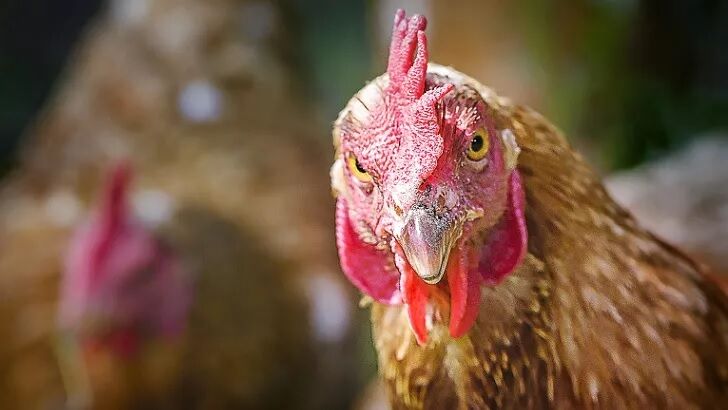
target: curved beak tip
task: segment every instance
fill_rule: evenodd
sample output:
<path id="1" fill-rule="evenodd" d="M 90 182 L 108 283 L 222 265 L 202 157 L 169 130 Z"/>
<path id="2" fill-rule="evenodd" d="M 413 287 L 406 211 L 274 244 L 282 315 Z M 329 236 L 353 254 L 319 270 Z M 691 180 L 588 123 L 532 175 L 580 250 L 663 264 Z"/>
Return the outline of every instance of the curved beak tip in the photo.
<path id="1" fill-rule="evenodd" d="M 439 215 L 432 209 L 424 207 L 420 207 L 411 210 L 406 217 L 404 227 L 396 238 L 403 250 L 410 265 L 422 280 L 430 285 L 439 283 L 445 275 L 450 249 L 460 234 L 459 224 Z"/>

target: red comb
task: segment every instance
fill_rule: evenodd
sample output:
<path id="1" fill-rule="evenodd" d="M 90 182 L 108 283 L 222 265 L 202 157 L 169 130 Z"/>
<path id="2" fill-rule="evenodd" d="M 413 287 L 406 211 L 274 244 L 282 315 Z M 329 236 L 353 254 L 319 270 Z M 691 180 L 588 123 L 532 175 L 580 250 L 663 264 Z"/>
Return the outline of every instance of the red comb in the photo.
<path id="1" fill-rule="evenodd" d="M 387 69 L 389 76 L 389 92 L 397 96 L 401 103 L 412 102 L 419 98 L 424 92 L 427 69 L 428 57 L 427 40 L 424 30 L 427 24 L 426 17 L 419 15 L 415 15 L 407 19 L 403 10 L 396 11 Z"/>
<path id="2" fill-rule="evenodd" d="M 389 76 L 388 92 L 398 104 L 402 108 L 413 103 L 413 108 L 417 111 L 423 110 L 433 115 L 416 115 L 418 122 L 434 120 L 434 105 L 452 89 L 451 85 L 438 87 L 424 93 L 426 82 L 428 57 L 427 39 L 424 30 L 427 24 L 426 17 L 417 14 L 407 19 L 404 10 L 398 9 L 395 15 L 387 72 Z"/>
<path id="3" fill-rule="evenodd" d="M 408 101 L 412 101 L 421 95 L 424 90 L 428 56 L 426 38 L 423 30 L 426 28 L 427 22 L 425 16 L 415 15 L 407 20 L 404 10 L 396 11 L 387 70 L 389 77 L 389 89 Z"/>

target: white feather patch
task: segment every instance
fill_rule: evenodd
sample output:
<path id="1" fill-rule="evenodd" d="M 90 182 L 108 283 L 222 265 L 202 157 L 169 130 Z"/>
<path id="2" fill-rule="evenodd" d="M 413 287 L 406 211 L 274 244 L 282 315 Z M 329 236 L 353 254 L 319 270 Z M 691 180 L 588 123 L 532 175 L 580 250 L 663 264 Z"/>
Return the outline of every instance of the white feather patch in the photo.
<path id="1" fill-rule="evenodd" d="M 332 166 L 330 172 L 331 184 L 333 193 L 335 197 L 346 194 L 346 185 L 344 180 L 343 159 L 337 159 Z"/>
<path id="2" fill-rule="evenodd" d="M 75 194 L 68 190 L 61 190 L 54 193 L 47 198 L 45 202 L 45 213 L 52 223 L 59 227 L 69 227 L 74 225 L 79 219 L 81 214 L 82 208 L 81 202 Z"/>
<path id="3" fill-rule="evenodd" d="M 516 168 L 518 156 L 520 153 L 520 148 L 517 143 L 513 131 L 509 129 L 505 129 L 501 131 L 501 137 L 504 144 L 505 149 L 504 156 L 507 168 L 511 170 Z"/>
<path id="4" fill-rule="evenodd" d="M 163 191 L 154 189 L 143 189 L 134 193 L 132 199 L 132 203 L 135 214 L 145 225 L 152 228 L 156 227 L 168 221 L 174 214 L 176 206 L 174 199 L 170 195 Z"/>

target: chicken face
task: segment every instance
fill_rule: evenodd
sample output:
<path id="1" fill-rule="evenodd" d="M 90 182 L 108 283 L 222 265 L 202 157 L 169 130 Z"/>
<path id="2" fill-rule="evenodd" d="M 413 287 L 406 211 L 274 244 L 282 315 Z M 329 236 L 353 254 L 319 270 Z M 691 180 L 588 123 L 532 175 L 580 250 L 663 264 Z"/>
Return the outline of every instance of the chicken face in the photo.
<path id="1" fill-rule="evenodd" d="M 337 242 L 342 268 L 351 281 L 365 293 L 382 303 L 407 305 L 411 325 L 419 342 L 424 343 L 433 320 L 442 320 L 449 315 L 450 333 L 455 337 L 461 336 L 471 327 L 477 315 L 483 285 L 496 285 L 519 264 L 526 250 L 526 230 L 523 211 L 523 192 L 515 165 L 518 149 L 509 129 L 499 129 L 479 91 L 464 85 L 459 79 L 440 74 L 437 66 L 428 64 L 424 17 L 415 15 L 408 20 L 400 10 L 396 15 L 387 73 L 366 86 L 353 98 L 339 116 L 334 129 L 337 159 L 332 169 L 332 183 L 337 196 Z"/>
<path id="2" fill-rule="evenodd" d="M 127 203 L 128 187 L 130 175 L 127 165 L 120 165 L 115 169 L 105 189 L 99 211 L 75 232 L 70 245 L 64 268 L 59 320 L 61 328 L 66 331 L 71 331 L 92 345 L 106 345 L 121 353 L 127 354 L 134 351 L 141 337 L 153 337 L 163 335 L 174 335 L 183 329 L 191 295 L 191 287 L 187 276 L 176 259 L 152 233 L 148 231 L 132 218 Z"/>

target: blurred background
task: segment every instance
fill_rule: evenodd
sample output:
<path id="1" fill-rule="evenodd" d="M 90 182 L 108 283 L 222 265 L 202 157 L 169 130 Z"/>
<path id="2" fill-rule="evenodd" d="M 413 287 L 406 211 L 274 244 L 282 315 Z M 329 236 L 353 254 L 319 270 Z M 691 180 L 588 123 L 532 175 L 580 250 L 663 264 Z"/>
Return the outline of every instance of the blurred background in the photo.
<path id="1" fill-rule="evenodd" d="M 285 24 L 285 59 L 294 67 L 292 80 L 306 92 L 322 120 L 329 123 L 348 98 L 368 79 L 382 71 L 393 10 L 399 7 L 429 15 L 432 59 L 468 73 L 519 102 L 530 105 L 552 118 L 577 143 L 590 147 L 590 156 L 606 170 L 628 168 L 683 147 L 698 136 L 723 131 L 728 125 L 728 51 L 728 3 L 720 0 L 675 1 L 627 0 L 569 0 L 552 3 L 535 0 L 507 2 L 464 0 L 456 8 L 434 0 L 370 1 L 285 0 L 271 3 L 284 20 L 265 22 L 266 16 L 241 18 L 240 24 Z M 104 0 L 33 1 L 5 0 L 0 9 L 0 148 L 4 170 L 13 163 L 19 141 L 50 95 L 63 79 L 62 74 L 94 20 L 111 8 L 117 13 L 139 13 L 154 0 L 128 0 L 126 6 L 111 6 Z"/>
<path id="2" fill-rule="evenodd" d="M 231 281 L 241 280 L 239 291 L 244 296 L 262 268 L 249 259 L 271 260 L 272 272 L 285 271 L 280 283 L 296 283 L 290 297 L 301 299 L 300 309 L 291 308 L 311 323 L 309 352 L 328 352 L 300 365 L 317 369 L 308 390 L 338 389 L 335 397 L 300 399 L 312 407 L 348 407 L 376 370 L 366 313 L 356 307 L 359 298 L 338 272 L 333 239 L 333 203 L 328 192 L 331 151 L 330 124 L 347 101 L 365 82 L 384 71 L 393 11 L 400 7 L 427 15 L 431 59 L 465 72 L 517 102 L 532 106 L 552 120 L 603 175 L 615 196 L 658 234 L 679 245 L 717 272 L 728 272 L 728 20 L 728 0 L 631 0 L 495 1 L 380 0 L 376 1 L 288 0 L 3 0 L 0 4 L 0 177 L 0 298 L 0 334 L 19 334 L 14 346 L 0 346 L 5 386 L 19 402 L 52 390 L 50 403 L 63 401 L 63 376 L 51 367 L 53 352 L 44 341 L 34 359 L 18 360 L 20 352 L 51 334 L 63 250 L 71 231 L 93 207 L 108 165 L 118 158 L 132 158 L 138 179 L 132 206 L 142 219 L 204 228 L 199 235 L 220 236 L 207 226 L 234 226 L 241 249 L 254 246 Z M 288 381 L 273 369 L 266 397 L 236 390 L 234 403 L 253 405 L 276 395 Z M 113 380 L 133 376 L 115 374 L 106 362 L 100 372 Z M 266 329 L 274 339 L 291 330 Z M 189 216 L 205 211 L 204 223 Z M 180 231 L 168 229 L 173 244 Z M 32 310 L 31 321 L 17 315 Z M 197 249 L 187 242 L 179 250 Z"/>

